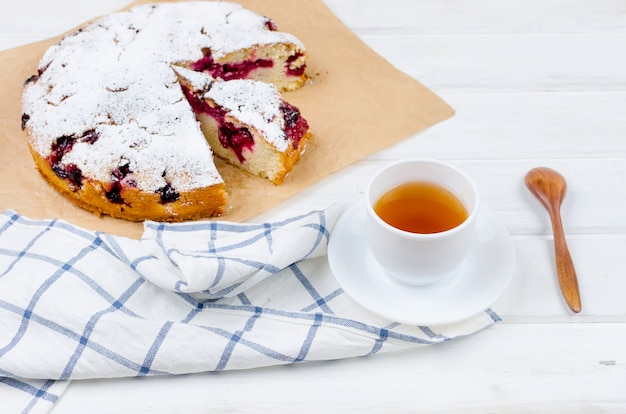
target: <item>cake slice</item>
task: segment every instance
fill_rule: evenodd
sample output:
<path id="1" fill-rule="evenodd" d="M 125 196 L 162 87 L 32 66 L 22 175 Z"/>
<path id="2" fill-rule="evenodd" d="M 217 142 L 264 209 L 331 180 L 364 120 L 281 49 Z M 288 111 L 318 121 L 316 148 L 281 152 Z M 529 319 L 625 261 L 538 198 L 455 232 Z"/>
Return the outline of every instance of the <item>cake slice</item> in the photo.
<path id="1" fill-rule="evenodd" d="M 175 67 L 184 93 L 191 105 L 201 125 L 202 130 L 215 155 L 252 174 L 267 179 L 277 185 L 282 183 L 286 175 L 290 172 L 304 150 L 307 142 L 312 136 L 307 121 L 296 107 L 286 102 L 274 86 L 260 81 L 238 79 L 227 81 L 215 79 L 207 74 Z"/>

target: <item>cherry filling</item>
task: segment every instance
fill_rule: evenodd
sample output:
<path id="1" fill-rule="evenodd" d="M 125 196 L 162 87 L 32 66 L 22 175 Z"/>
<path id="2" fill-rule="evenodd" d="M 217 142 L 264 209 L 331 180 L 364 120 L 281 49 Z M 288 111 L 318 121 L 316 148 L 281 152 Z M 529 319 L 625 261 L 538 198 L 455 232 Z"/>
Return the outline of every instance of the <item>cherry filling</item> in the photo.
<path id="1" fill-rule="evenodd" d="M 109 191 L 105 191 L 105 194 L 108 200 L 113 203 L 120 204 L 124 204 L 124 200 L 121 196 L 122 187 L 121 183 L 117 181 L 113 181 L 111 184 Z"/>
<path id="2" fill-rule="evenodd" d="M 131 187 L 136 187 L 136 182 L 133 176 L 128 163 L 120 166 L 112 171 L 112 180 L 109 187 L 109 191 L 105 191 L 106 198 L 113 203 L 120 204 L 124 204 L 125 202 L 121 195 L 124 186 Z"/>
<path id="3" fill-rule="evenodd" d="M 180 194 L 174 189 L 170 183 L 166 181 L 166 185 L 154 191 L 160 195 L 160 204 L 165 204 L 177 201 L 180 197 Z M 163 171 L 162 176 L 164 179 L 166 176 L 166 171 Z"/>
<path id="4" fill-rule="evenodd" d="M 306 64 L 300 65 L 302 66 L 291 68 L 291 64 L 299 58 L 305 55 L 299 52 L 287 58 L 285 63 L 286 73 L 287 75 L 294 76 L 302 76 L 304 73 L 306 68 Z"/>
<path id="5" fill-rule="evenodd" d="M 294 148 L 297 148 L 302 138 L 307 132 L 309 128 L 308 122 L 302 117 L 298 108 L 286 102 L 283 102 L 280 108 L 285 120 L 285 132 L 287 139 L 292 140 Z"/>
<path id="6" fill-rule="evenodd" d="M 33 75 L 28 78 L 24 83 L 24 87 L 25 86 L 32 82 L 34 83 L 35 82 L 40 78 L 41 74 L 42 73 L 38 73 L 38 74 Z"/>
<path id="7" fill-rule="evenodd" d="M 78 191 L 82 186 L 82 171 L 74 164 L 69 164 L 65 165 L 61 161 L 64 155 L 70 151 L 76 141 L 76 138 L 72 136 L 63 136 L 56 139 L 51 146 L 51 152 L 47 159 L 52 169 L 58 177 L 68 180 L 72 191 Z"/>
<path id="8" fill-rule="evenodd" d="M 21 117 L 21 129 L 24 130 L 28 121 L 30 120 L 30 115 L 23 113 Z"/>
<path id="9" fill-rule="evenodd" d="M 92 129 L 85 131 L 81 137 L 81 141 L 90 144 L 94 144 L 99 138 L 99 134 L 94 130 L 96 129 Z"/>
<path id="10" fill-rule="evenodd" d="M 75 164 L 71 164 L 65 165 L 59 163 L 52 166 L 52 168 L 56 175 L 70 182 L 70 189 L 73 191 L 78 191 L 82 186 L 82 181 L 83 179 L 82 172 Z"/>
<path id="11" fill-rule="evenodd" d="M 38 73 L 30 77 L 24 82 L 24 86 L 25 86 L 32 82 L 37 82 L 41 76 L 47 69 L 49 65 L 49 64 L 44 67 L 45 68 L 38 69 Z"/>
<path id="12" fill-rule="evenodd" d="M 209 49 L 202 58 L 194 63 L 191 64 L 191 69 L 195 71 L 208 72 L 215 78 L 220 78 L 224 80 L 241 79 L 247 78 L 252 71 L 258 68 L 269 68 L 273 66 L 273 61 L 270 59 L 266 59 L 248 60 L 237 63 L 233 63 L 221 64 L 214 61 L 211 51 Z"/>
<path id="13" fill-rule="evenodd" d="M 225 120 L 226 111 L 221 107 L 212 107 L 205 101 L 189 90 L 189 88 L 183 87 L 184 94 L 192 107 L 195 113 L 204 113 L 214 118 L 218 125 L 218 139 L 223 147 L 232 149 L 241 163 L 245 163 L 245 158 L 242 153 L 244 149 L 252 150 L 254 143 L 252 135 L 247 128 L 238 128 L 233 124 Z"/>
<path id="14" fill-rule="evenodd" d="M 160 194 L 160 204 L 164 204 L 176 201 L 179 199 L 180 195 L 168 182 L 165 186 L 155 191 L 156 193 Z"/>
<path id="15" fill-rule="evenodd" d="M 73 136 L 63 136 L 58 138 L 52 143 L 51 150 L 52 150 L 48 158 L 50 165 L 54 167 L 54 165 L 59 164 L 63 156 L 71 150 L 76 140 Z"/>
<path id="16" fill-rule="evenodd" d="M 270 19 L 268 17 L 267 20 L 265 22 L 265 26 L 268 30 L 273 31 L 277 31 L 278 29 L 277 25 Z"/>
<path id="17" fill-rule="evenodd" d="M 240 163 L 245 163 L 245 158 L 243 155 L 243 150 L 247 148 L 251 150 L 254 145 L 254 140 L 251 134 L 247 128 L 237 128 L 231 123 L 226 122 L 218 128 L 218 137 L 221 144 L 224 148 L 231 148 L 235 153 Z"/>
<path id="18" fill-rule="evenodd" d="M 74 164 L 65 164 L 61 163 L 63 156 L 71 151 L 77 139 L 74 135 L 70 136 L 61 136 L 54 141 L 51 146 L 51 152 L 47 159 L 53 171 L 58 176 L 69 181 L 72 191 L 78 191 L 82 186 L 83 177 L 80 168 Z M 93 128 L 84 132 L 78 140 L 92 144 L 99 138 L 99 134 Z M 23 126 L 29 118 L 28 115 L 23 115 L 22 120 Z"/>

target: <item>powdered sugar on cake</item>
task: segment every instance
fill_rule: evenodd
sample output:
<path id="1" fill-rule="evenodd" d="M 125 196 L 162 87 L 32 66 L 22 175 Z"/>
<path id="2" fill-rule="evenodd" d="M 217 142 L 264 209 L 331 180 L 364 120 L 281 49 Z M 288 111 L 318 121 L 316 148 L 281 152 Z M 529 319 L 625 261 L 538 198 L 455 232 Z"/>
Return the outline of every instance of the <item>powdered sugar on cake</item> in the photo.
<path id="1" fill-rule="evenodd" d="M 244 80 L 234 80 L 226 82 L 216 82 L 211 89 L 205 96 L 213 100 L 219 105 L 230 109 L 230 114 L 242 121 L 253 126 L 263 134 L 264 138 L 278 150 L 283 151 L 287 149 L 288 142 L 284 132 L 284 120 L 278 109 L 281 103 L 281 98 L 276 89 L 269 85 L 259 82 L 251 82 Z M 252 99 L 248 98 L 251 94 Z"/>
<path id="2" fill-rule="evenodd" d="M 297 39 L 289 34 L 268 30 L 267 19 L 231 3 L 211 2 L 189 2 L 141 6 L 97 20 L 49 49 L 41 60 L 38 75 L 27 84 L 23 96 L 31 147 L 45 158 L 60 137 L 72 137 L 75 141 L 71 150 L 63 156 L 63 164 L 74 164 L 87 176 L 103 182 L 111 181 L 111 170 L 127 165 L 132 172 L 136 187 L 146 191 L 155 191 L 167 184 L 184 191 L 223 182 L 212 161 L 212 153 L 185 98 L 171 65 L 201 59 L 205 49 L 210 49 L 215 58 L 252 45 L 286 42 L 295 43 L 304 48 Z M 279 95 L 270 93 L 266 86 L 260 83 L 252 98 L 237 85 L 237 81 L 215 83 L 220 86 L 211 90 L 212 98 L 221 105 L 241 109 L 237 116 L 264 131 L 278 149 L 285 144 L 278 115 L 270 109 Z M 89 139 L 79 139 L 90 130 Z"/>
<path id="3" fill-rule="evenodd" d="M 274 86 L 261 82 L 246 80 L 231 80 L 226 82 L 214 79 L 206 73 L 197 72 L 175 66 L 176 71 L 197 91 L 205 91 L 202 98 L 211 100 L 226 110 L 230 116 L 234 117 L 240 121 L 253 127 L 262 134 L 264 139 L 279 151 L 285 151 L 288 147 L 289 143 L 284 131 L 285 121 L 279 109 L 283 98 Z"/>

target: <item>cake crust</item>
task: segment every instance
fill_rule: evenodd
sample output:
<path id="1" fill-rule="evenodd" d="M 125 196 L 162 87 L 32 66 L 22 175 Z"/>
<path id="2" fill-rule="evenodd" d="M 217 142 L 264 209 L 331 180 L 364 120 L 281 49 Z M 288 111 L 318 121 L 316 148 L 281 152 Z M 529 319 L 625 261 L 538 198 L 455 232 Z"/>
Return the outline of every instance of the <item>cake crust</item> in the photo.
<path id="1" fill-rule="evenodd" d="M 161 196 L 157 193 L 148 193 L 132 188 L 125 189 L 122 194 L 124 202 L 113 203 L 106 196 L 107 189 L 103 187 L 101 182 L 88 179 L 84 179 L 80 189 L 76 191 L 71 182 L 58 176 L 50 167 L 49 161 L 30 148 L 31 155 L 39 172 L 48 183 L 69 200 L 76 205 L 99 216 L 106 215 L 127 220 L 140 222 L 148 219 L 155 221 L 174 222 L 220 216 L 227 213 L 227 198 L 224 184 L 222 183 L 181 193 L 177 200 L 166 203 L 161 202 Z"/>

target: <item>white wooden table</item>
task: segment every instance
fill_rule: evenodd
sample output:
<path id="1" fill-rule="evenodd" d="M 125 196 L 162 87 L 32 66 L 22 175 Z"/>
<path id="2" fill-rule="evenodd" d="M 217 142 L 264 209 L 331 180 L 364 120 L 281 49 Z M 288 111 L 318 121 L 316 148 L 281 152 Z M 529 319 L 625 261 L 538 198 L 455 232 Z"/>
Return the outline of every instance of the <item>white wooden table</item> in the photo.
<path id="1" fill-rule="evenodd" d="M 279 207 L 282 211 L 326 204 L 328 199 L 356 203 L 370 175 L 391 160 L 412 156 L 442 158 L 460 166 L 477 181 L 486 206 L 506 224 L 514 239 L 518 262 L 512 283 L 494 307 L 504 321 L 474 336 L 432 347 L 366 358 L 244 371 L 159 378 L 75 381 L 52 412 L 56 413 L 169 412 L 387 412 L 626 412 L 626 3 L 622 0 L 472 0 L 325 0 L 329 7 L 374 50 L 442 96 L 458 112 L 452 119 L 343 170 Z M 0 50 L 57 35 L 94 16 L 114 11 L 129 3 L 125 0 L 5 0 L 0 15 Z M 557 169 L 568 179 L 569 190 L 562 214 L 581 289 L 583 312 L 573 315 L 561 299 L 554 271 L 551 232 L 547 214 L 524 187 L 523 176 L 530 168 L 543 165 Z"/>

